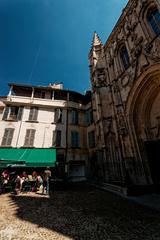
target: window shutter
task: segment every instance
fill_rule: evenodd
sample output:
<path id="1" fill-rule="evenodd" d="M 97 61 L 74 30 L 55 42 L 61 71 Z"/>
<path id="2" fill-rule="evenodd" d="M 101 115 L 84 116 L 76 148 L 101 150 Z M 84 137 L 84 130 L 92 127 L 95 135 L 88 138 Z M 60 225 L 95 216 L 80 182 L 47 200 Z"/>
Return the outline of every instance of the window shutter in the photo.
<path id="1" fill-rule="evenodd" d="M 18 113 L 17 120 L 21 120 L 22 119 L 23 111 L 24 107 L 22 106 L 20 107 L 19 108 Z"/>
<path id="2" fill-rule="evenodd" d="M 36 130 L 32 129 L 30 131 L 30 141 L 29 146 L 33 146 L 34 142 L 35 135 L 35 131 Z"/>
<path id="3" fill-rule="evenodd" d="M 77 131 L 76 134 L 76 147 L 79 147 L 79 135 Z"/>
<path id="4" fill-rule="evenodd" d="M 34 109 L 32 108 L 30 108 L 29 119 L 30 121 L 33 120 L 33 116 L 34 112 L 33 114 Z"/>
<path id="5" fill-rule="evenodd" d="M 38 108 L 34 108 L 33 120 L 36 121 L 38 116 Z"/>
<path id="6" fill-rule="evenodd" d="M 29 121 L 36 121 L 38 116 L 38 108 L 34 107 L 32 107 L 31 109 L 30 107 Z"/>
<path id="7" fill-rule="evenodd" d="M 72 147 L 79 147 L 79 133 L 75 131 L 72 131 L 71 134 L 71 143 Z"/>
<path id="8" fill-rule="evenodd" d="M 4 111 L 2 120 L 7 120 L 8 115 L 10 107 L 8 106 L 7 105 Z"/>
<path id="9" fill-rule="evenodd" d="M 56 131 L 54 129 L 52 137 L 52 146 L 56 146 Z"/>
<path id="10" fill-rule="evenodd" d="M 9 128 L 5 129 L 5 130 L 1 145 L 4 146 L 10 146 L 13 138 L 14 129 L 10 128 Z"/>
<path id="11" fill-rule="evenodd" d="M 4 146 L 5 146 L 7 142 L 7 138 L 9 130 L 10 129 L 5 129 L 5 130 L 2 141 L 1 145 Z"/>
<path id="12" fill-rule="evenodd" d="M 27 129 L 26 132 L 25 141 L 24 146 L 28 146 L 29 144 L 29 139 L 30 133 L 30 129 Z"/>
<path id="13" fill-rule="evenodd" d="M 78 111 L 76 110 L 72 110 L 72 124 L 78 124 Z"/>
<path id="14" fill-rule="evenodd" d="M 25 141 L 24 146 L 27 146 L 32 147 L 34 143 L 35 133 L 36 130 L 34 129 L 27 129 L 26 132 Z"/>
<path id="15" fill-rule="evenodd" d="M 8 137 L 7 142 L 7 144 L 5 145 L 10 146 L 11 145 L 13 137 L 14 129 L 9 129 Z"/>

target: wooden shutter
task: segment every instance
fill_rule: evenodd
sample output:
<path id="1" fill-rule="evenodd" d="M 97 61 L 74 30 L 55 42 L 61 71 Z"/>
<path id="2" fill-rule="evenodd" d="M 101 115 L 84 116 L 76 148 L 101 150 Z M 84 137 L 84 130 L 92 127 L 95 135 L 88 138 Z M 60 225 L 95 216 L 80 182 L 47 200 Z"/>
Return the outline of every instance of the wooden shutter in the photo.
<path id="1" fill-rule="evenodd" d="M 10 146 L 13 138 L 14 129 L 10 128 L 6 128 L 3 136 L 2 143 L 1 145 L 4 146 Z"/>
<path id="2" fill-rule="evenodd" d="M 25 141 L 24 146 L 28 146 L 29 144 L 29 139 L 30 133 L 30 129 L 27 129 L 26 132 Z"/>
<path id="3" fill-rule="evenodd" d="M 24 107 L 22 106 L 20 106 L 18 112 L 17 120 L 21 120 L 22 119 L 23 111 Z"/>
<path id="4" fill-rule="evenodd" d="M 4 111 L 2 120 L 7 120 L 8 115 L 9 111 L 9 108 L 11 107 L 7 106 L 6 107 Z"/>
<path id="5" fill-rule="evenodd" d="M 71 134 L 71 141 L 72 147 L 79 147 L 79 133 L 75 131 L 72 131 Z"/>
<path id="6" fill-rule="evenodd" d="M 38 116 L 38 108 L 34 108 L 34 111 L 33 120 L 36 121 Z"/>
<path id="7" fill-rule="evenodd" d="M 76 110 L 72 110 L 72 124 L 78 124 L 78 111 Z"/>
<path id="8" fill-rule="evenodd" d="M 34 129 L 27 129 L 26 132 L 25 141 L 24 146 L 31 147 L 32 147 L 34 143 L 35 133 L 36 130 Z"/>
<path id="9" fill-rule="evenodd" d="M 30 121 L 33 120 L 33 113 L 34 109 L 32 108 L 30 108 L 29 119 Z"/>
<path id="10" fill-rule="evenodd" d="M 30 108 L 29 121 L 36 121 L 38 116 L 38 108 L 34 107 L 32 107 Z"/>
<path id="11" fill-rule="evenodd" d="M 5 129 L 5 130 L 2 141 L 1 145 L 4 146 L 6 146 L 7 140 L 9 129 Z"/>
<path id="12" fill-rule="evenodd" d="M 31 129 L 30 132 L 30 141 L 29 146 L 33 146 L 34 142 L 35 134 L 35 129 Z"/>
<path id="13" fill-rule="evenodd" d="M 7 146 L 10 146 L 12 142 L 13 137 L 14 129 L 9 129 L 9 132 L 7 142 Z"/>

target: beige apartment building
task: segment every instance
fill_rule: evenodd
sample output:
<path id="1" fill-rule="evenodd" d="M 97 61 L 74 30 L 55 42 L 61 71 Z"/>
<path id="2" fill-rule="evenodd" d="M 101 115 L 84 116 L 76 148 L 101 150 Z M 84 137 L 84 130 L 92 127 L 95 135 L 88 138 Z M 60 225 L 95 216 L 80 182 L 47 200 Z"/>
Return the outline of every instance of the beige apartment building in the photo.
<path id="1" fill-rule="evenodd" d="M 31 86 L 11 83 L 9 93 L 6 98 L 1 99 L 3 108 L 4 108 L 0 124 L 0 138 L 1 148 L 35 148 L 45 149 L 54 148 L 56 149 L 56 159 L 57 163 L 67 175 L 69 180 L 85 180 L 88 173 L 88 148 L 95 139 L 91 139 L 92 135 L 87 141 L 87 131 L 90 137 L 93 125 L 91 121 L 89 121 L 91 112 L 91 93 L 87 91 L 86 95 L 71 91 L 64 90 L 62 84 L 54 84 L 46 87 L 42 86 Z"/>

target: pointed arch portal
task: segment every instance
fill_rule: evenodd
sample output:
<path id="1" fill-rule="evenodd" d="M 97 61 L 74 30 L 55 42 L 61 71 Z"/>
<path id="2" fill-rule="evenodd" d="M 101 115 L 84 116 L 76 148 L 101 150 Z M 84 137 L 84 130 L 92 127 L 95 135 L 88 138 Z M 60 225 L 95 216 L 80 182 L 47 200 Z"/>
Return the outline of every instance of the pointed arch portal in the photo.
<path id="1" fill-rule="evenodd" d="M 127 111 L 128 120 L 132 141 L 135 151 L 136 159 L 141 162 L 142 170 L 147 180 L 151 177 L 152 181 L 149 183 L 160 184 L 160 64 L 157 64 L 147 69 L 136 81 L 130 93 L 127 103 L 127 107 L 126 111 Z"/>

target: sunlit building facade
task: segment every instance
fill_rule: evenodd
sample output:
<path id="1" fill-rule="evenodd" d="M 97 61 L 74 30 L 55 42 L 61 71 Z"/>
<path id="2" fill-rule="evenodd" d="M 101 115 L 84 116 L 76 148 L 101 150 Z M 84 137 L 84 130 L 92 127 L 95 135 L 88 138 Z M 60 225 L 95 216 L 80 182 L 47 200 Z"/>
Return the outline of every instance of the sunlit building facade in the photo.
<path id="1" fill-rule="evenodd" d="M 56 149 L 56 159 L 57 165 L 62 168 L 61 170 L 66 173 L 68 179 L 72 181 L 81 180 L 86 180 L 88 161 L 88 149 L 92 136 L 87 141 L 87 129 L 92 132 L 92 123 L 88 121 L 91 108 L 91 93 L 88 92 L 84 95 L 72 91 L 64 90 L 62 84 L 53 84 L 46 87 L 40 86 L 33 86 L 17 84 L 10 84 L 10 90 L 8 96 L 5 98 L 1 99 L 2 105 L 0 128 L 0 142 L 1 148 L 17 148 L 15 149 L 24 148 L 39 148 L 43 149 L 54 148 Z"/>

